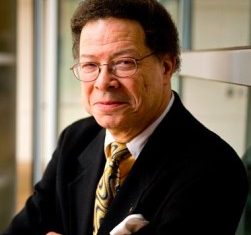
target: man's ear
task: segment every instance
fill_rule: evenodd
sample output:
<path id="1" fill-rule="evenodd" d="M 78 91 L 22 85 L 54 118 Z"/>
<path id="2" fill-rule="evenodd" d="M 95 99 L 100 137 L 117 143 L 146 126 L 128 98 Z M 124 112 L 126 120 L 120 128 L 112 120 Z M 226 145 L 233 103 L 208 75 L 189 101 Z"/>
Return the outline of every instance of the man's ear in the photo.
<path id="1" fill-rule="evenodd" d="M 176 59 L 168 55 L 165 55 L 163 58 L 163 72 L 166 76 L 167 75 L 171 76 L 175 71 L 176 63 Z"/>
<path id="2" fill-rule="evenodd" d="M 170 71 L 171 67 L 170 63 L 169 63 L 165 61 L 163 61 L 163 73 L 166 74 Z"/>

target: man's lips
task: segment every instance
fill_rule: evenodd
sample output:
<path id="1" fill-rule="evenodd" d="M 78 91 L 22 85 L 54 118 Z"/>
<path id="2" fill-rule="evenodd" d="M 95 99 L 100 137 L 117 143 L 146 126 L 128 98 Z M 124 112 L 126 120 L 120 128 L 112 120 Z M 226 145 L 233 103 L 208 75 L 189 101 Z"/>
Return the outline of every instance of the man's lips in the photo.
<path id="1" fill-rule="evenodd" d="M 103 111 L 116 110 L 114 109 L 122 108 L 120 107 L 126 104 L 126 102 L 120 101 L 97 101 L 99 102 L 95 102 L 94 105 L 97 108 Z"/>

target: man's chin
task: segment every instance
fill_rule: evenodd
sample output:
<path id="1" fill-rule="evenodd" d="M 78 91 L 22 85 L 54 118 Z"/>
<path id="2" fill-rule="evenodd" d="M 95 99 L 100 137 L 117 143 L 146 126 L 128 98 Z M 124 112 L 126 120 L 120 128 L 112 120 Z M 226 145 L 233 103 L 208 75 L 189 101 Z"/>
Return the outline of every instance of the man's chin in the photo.
<path id="1" fill-rule="evenodd" d="M 106 129 L 116 129 L 120 127 L 121 126 L 121 122 L 118 120 L 117 119 L 117 118 L 106 117 L 98 118 L 94 116 L 95 120 L 97 121 L 99 125 Z"/>

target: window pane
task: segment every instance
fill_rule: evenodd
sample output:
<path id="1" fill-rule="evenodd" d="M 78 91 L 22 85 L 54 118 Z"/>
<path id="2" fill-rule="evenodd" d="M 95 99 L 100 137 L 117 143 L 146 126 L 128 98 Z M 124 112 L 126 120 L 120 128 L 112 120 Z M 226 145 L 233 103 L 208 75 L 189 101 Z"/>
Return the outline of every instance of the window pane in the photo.
<path id="1" fill-rule="evenodd" d="M 192 49 L 203 49 L 216 48 L 229 47 L 246 46 L 251 45 L 250 42 L 251 4 L 251 0 L 242 0 L 238 1 L 234 0 L 193 0 L 192 25 Z"/>
<path id="2" fill-rule="evenodd" d="M 15 11 L 16 7 L 15 0 L 10 1 L 0 1 L 0 133 L 1 131 L 0 140 L 0 200 L 1 204 L 0 209 L 0 232 L 6 226 L 15 208 L 15 95 L 16 85 L 15 62 L 15 35 L 16 29 L 15 22 L 16 13 Z"/>
<path id="3" fill-rule="evenodd" d="M 60 24 L 59 33 L 60 40 L 59 53 L 59 133 L 65 127 L 73 121 L 88 115 L 85 111 L 81 104 L 80 82 L 74 78 L 71 70 L 69 69 L 74 62 L 72 54 L 72 42 L 70 26 L 70 21 L 73 13 L 78 4 L 79 0 L 59 0 L 60 5 L 59 26 Z"/>

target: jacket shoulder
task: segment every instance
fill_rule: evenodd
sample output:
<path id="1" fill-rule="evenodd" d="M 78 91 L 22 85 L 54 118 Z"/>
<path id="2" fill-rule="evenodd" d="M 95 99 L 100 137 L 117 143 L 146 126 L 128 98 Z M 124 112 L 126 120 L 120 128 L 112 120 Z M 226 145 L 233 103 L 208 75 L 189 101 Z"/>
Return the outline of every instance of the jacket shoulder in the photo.
<path id="1" fill-rule="evenodd" d="M 84 149 L 86 145 L 88 145 L 103 128 L 100 126 L 98 124 L 93 117 L 89 117 L 87 118 L 81 119 L 73 123 L 67 127 L 63 130 L 59 139 L 59 146 L 69 149 L 69 150 L 73 148 L 75 153 L 79 148 L 79 152 L 80 151 Z"/>

